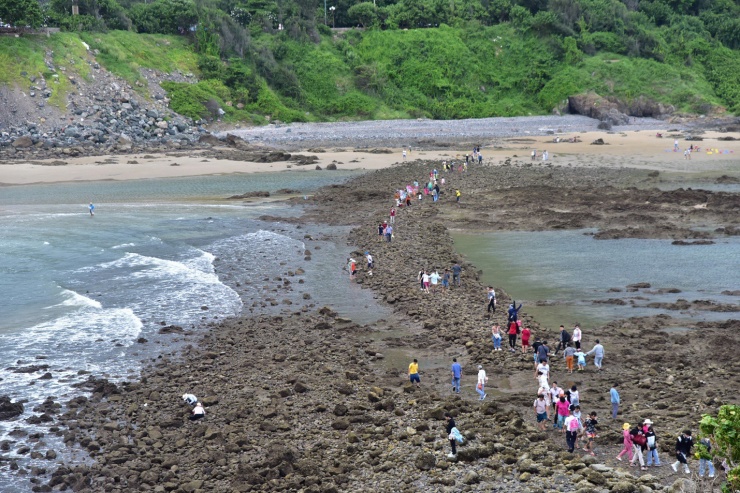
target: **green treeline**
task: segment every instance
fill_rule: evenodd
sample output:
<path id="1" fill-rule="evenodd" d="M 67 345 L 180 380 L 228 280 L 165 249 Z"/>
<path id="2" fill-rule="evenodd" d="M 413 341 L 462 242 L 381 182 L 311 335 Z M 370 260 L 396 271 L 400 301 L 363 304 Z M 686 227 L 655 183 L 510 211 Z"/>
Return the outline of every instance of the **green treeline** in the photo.
<path id="1" fill-rule="evenodd" d="M 265 116 L 285 121 L 297 121 L 352 118 L 458 118 L 549 113 L 571 95 L 591 91 L 628 102 L 641 98 L 674 106 L 681 111 L 699 113 L 727 111 L 740 114 L 740 3 L 736 0 L 418 0 L 359 2 L 355 0 L 328 0 L 326 5 L 318 0 L 156 0 L 148 3 L 129 0 L 79 0 L 80 16 L 70 16 L 72 0 L 53 0 L 41 10 L 46 22 L 69 31 L 83 31 L 86 41 L 101 51 L 102 63 L 112 70 L 125 71 L 126 58 L 117 58 L 109 40 L 130 35 L 95 36 L 96 31 L 123 30 L 135 33 L 179 35 L 190 40 L 197 59 L 198 84 L 166 83 L 173 109 L 193 117 L 204 117 L 219 106 L 227 110 L 227 119 L 261 122 Z M 331 31 L 329 27 L 363 26 L 364 30 Z M 11 3 L 29 0 L 4 0 Z"/>

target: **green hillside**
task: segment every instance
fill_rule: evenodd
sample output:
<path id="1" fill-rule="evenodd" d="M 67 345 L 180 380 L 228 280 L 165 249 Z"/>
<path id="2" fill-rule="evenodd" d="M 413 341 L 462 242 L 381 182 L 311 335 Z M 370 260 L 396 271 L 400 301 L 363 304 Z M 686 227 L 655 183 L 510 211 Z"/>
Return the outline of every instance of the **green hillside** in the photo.
<path id="1" fill-rule="evenodd" d="M 28 59 L 34 71 L 44 72 L 43 54 L 51 47 L 60 64 L 85 58 L 79 39 L 98 51 L 96 61 L 134 84 L 140 78 L 139 67 L 194 73 L 201 80 L 197 84 L 165 83 L 174 110 L 195 118 L 212 116 L 213 107 L 224 107 L 227 120 L 261 122 L 269 118 L 290 121 L 427 117 L 440 119 L 551 113 L 570 96 L 590 92 L 628 104 L 639 100 L 673 106 L 682 113 L 740 114 L 740 3 L 736 0 L 651 0 L 485 0 L 481 2 L 424 0 L 381 1 L 376 3 L 334 2 L 327 24 L 368 26 L 363 30 L 333 31 L 323 24 L 323 3 L 313 0 L 274 2 L 264 0 L 157 0 L 152 3 L 80 0 L 81 17 L 67 15 L 72 0 L 53 0 L 45 10 L 47 21 L 71 32 L 49 37 L 0 38 L 0 81 L 13 82 Z M 77 64 L 81 76 L 85 76 L 85 64 Z"/>

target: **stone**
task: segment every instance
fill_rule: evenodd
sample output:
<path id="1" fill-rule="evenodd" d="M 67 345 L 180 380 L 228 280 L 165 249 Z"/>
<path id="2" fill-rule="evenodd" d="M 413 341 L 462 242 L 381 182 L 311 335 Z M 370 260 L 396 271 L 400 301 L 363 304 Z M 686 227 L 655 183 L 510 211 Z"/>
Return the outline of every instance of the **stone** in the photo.
<path id="1" fill-rule="evenodd" d="M 463 483 L 466 484 L 470 485 L 472 484 L 476 484 L 480 481 L 480 477 L 477 472 L 473 471 L 469 471 L 463 478 Z"/>
<path id="2" fill-rule="evenodd" d="M 620 481 L 612 485 L 611 489 L 612 493 L 634 493 L 639 489 L 635 485 L 626 481 Z"/>
<path id="3" fill-rule="evenodd" d="M 604 464 L 592 464 L 591 466 L 590 464 L 590 468 L 597 472 L 602 473 L 610 472 L 614 469 Z"/>
<path id="4" fill-rule="evenodd" d="M 32 146 L 33 142 L 31 138 L 27 136 L 23 136 L 18 138 L 13 141 L 12 146 L 15 148 L 27 148 Z"/>
<path id="5" fill-rule="evenodd" d="M 10 398 L 7 396 L 0 396 L 0 420 L 9 420 L 14 418 L 24 413 L 24 407 L 22 403 L 12 403 Z"/>
<path id="6" fill-rule="evenodd" d="M 436 467 L 436 458 L 433 453 L 426 452 L 422 452 L 415 457 L 414 464 L 418 469 L 426 471 L 430 470 Z"/>

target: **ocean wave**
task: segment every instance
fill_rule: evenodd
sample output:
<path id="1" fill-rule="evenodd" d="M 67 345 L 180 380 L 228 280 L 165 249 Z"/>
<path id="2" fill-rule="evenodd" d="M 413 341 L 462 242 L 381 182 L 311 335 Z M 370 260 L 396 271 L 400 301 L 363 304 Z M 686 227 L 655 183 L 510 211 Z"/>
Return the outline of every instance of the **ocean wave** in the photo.
<path id="1" fill-rule="evenodd" d="M 70 352 L 78 356 L 85 354 L 98 353 L 96 340 L 110 340 L 114 339 L 125 346 L 132 344 L 141 331 L 143 324 L 130 308 L 92 309 L 86 307 L 73 312 L 23 330 L 21 334 L 7 334 L 0 337 L 4 342 L 10 344 L 10 338 L 17 339 L 13 343 L 15 350 L 32 354 L 36 353 L 43 354 L 49 350 L 49 344 L 53 343 L 57 353 L 62 354 Z"/>
<path id="2" fill-rule="evenodd" d="M 125 244 L 121 244 L 110 247 L 112 249 L 119 249 L 132 247 L 136 246 L 135 243 L 123 243 Z"/>
<path id="3" fill-rule="evenodd" d="M 65 289 L 62 291 L 62 295 L 67 296 L 67 299 L 58 305 L 55 306 L 70 306 L 89 307 L 99 309 L 103 308 L 99 302 L 81 294 L 69 289 Z"/>

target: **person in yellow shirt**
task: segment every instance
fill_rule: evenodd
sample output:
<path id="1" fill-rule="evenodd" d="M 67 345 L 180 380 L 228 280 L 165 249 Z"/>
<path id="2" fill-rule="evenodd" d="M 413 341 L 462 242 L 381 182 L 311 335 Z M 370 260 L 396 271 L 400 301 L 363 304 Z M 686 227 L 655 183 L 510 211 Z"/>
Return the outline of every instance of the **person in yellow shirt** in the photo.
<path id="1" fill-rule="evenodd" d="M 418 362 L 415 358 L 409 365 L 408 373 L 411 384 L 416 383 L 417 387 L 420 387 L 420 378 L 418 370 Z"/>
<path id="2" fill-rule="evenodd" d="M 461 195 L 461 193 L 458 188 L 457 190 L 456 188 L 455 192 L 456 202 L 458 202 L 459 203 Z"/>

